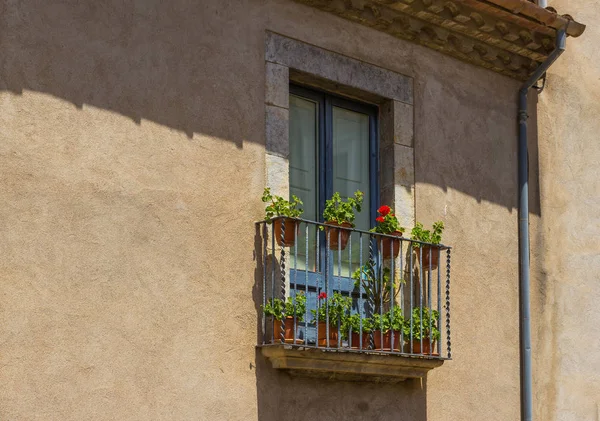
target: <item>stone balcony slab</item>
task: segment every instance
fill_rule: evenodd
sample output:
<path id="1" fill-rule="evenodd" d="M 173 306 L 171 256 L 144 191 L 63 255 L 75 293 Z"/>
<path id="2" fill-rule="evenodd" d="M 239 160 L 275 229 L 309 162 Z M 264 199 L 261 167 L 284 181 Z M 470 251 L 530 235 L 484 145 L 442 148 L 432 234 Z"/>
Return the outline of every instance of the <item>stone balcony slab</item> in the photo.
<path id="1" fill-rule="evenodd" d="M 355 351 L 346 349 L 334 350 L 327 350 L 287 345 L 264 345 L 259 347 L 263 356 L 267 357 L 274 369 L 283 370 L 291 374 L 336 380 L 396 383 L 412 378 L 422 378 L 432 369 L 441 366 L 445 360 L 437 357 L 424 357 L 384 354 L 365 351 Z"/>

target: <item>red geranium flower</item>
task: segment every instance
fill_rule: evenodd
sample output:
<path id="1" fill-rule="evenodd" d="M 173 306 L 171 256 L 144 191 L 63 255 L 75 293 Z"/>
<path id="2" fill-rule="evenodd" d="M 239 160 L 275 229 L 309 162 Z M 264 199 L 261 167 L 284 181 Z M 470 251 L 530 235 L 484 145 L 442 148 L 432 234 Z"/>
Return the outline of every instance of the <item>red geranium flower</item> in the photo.
<path id="1" fill-rule="evenodd" d="M 326 299 L 327 297 L 327 296 L 326 292 L 321 292 L 318 297 L 320 299 Z"/>
<path id="2" fill-rule="evenodd" d="M 390 206 L 384 205 L 380 207 L 377 212 L 383 216 L 385 216 L 389 214 L 391 210 Z"/>
<path id="3" fill-rule="evenodd" d="M 380 223 L 383 223 L 385 219 L 383 218 L 385 217 L 380 216 L 376 218 L 376 221 Z"/>

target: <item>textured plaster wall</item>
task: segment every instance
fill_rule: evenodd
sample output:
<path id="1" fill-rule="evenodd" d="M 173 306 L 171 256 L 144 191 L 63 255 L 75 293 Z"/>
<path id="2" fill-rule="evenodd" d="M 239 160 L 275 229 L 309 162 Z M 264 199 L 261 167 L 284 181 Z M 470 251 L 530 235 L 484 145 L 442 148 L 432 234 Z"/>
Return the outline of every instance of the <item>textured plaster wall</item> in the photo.
<path id="1" fill-rule="evenodd" d="M 76 1 L 64 2 L 21 1 L 0 3 L 0 265 L 0 420 L 256 420 L 256 380 L 254 371 L 255 307 L 252 297 L 253 279 L 254 220 L 261 215 L 260 195 L 264 181 L 264 123 L 262 82 L 264 33 L 259 26 L 261 9 L 242 3 Z"/>
<path id="2" fill-rule="evenodd" d="M 556 0 L 549 5 L 571 14 L 589 26 L 580 38 L 567 40 L 567 51 L 550 70 L 546 89 L 538 97 L 538 134 L 541 211 L 541 219 L 534 221 L 532 257 L 536 264 L 533 278 L 534 330 L 535 336 L 534 349 L 535 403 L 538 419 L 567 421 L 600 420 L 600 314 L 597 309 L 600 296 L 600 180 L 597 164 L 600 160 L 600 54 L 597 45 L 600 34 L 600 1 L 576 2 Z"/>
<path id="3" fill-rule="evenodd" d="M 510 420 L 518 418 L 517 286 L 515 108 L 517 82 L 288 0 L 241 1 L 70 1 L 56 5 L 34 0 L 4 1 L 0 7 L 0 275 L 0 418 L 8 420 L 273 420 L 277 419 L 362 420 Z M 414 78 L 414 129 L 416 218 L 428 224 L 441 218 L 448 225 L 444 240 L 453 246 L 452 319 L 454 360 L 433 371 L 425 382 L 409 381 L 397 386 L 293 378 L 274 371 L 255 353 L 257 310 L 253 222 L 263 216 L 260 196 L 265 183 L 265 35 L 268 30 Z M 563 362 L 556 376 L 568 377 L 572 366 Z M 569 394 L 556 389 L 556 402 L 568 402 Z M 580 263 L 572 263 L 571 270 L 583 270 Z"/>

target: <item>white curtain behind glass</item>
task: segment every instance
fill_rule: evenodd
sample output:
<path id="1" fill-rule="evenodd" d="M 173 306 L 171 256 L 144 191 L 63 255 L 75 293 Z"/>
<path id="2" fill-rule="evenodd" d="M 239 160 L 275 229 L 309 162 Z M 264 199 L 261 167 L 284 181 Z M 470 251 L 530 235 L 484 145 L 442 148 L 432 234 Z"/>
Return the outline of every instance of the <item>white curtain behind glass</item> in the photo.
<path id="1" fill-rule="evenodd" d="M 344 199 L 354 195 L 355 190 L 361 190 L 364 194 L 363 212 L 357 214 L 355 222 L 357 228 L 368 231 L 370 224 L 369 205 L 370 201 L 369 180 L 369 116 L 364 114 L 337 107 L 332 107 L 333 157 L 333 192 L 339 192 Z M 318 210 L 319 185 L 318 170 L 324 173 L 325 169 L 318 169 L 318 103 L 298 96 L 290 95 L 290 104 L 289 140 L 290 148 L 290 194 L 295 194 L 303 200 L 304 218 L 317 221 L 322 220 L 322 216 L 317 214 Z M 316 256 L 316 229 L 309 229 L 309 242 L 308 265 L 305 249 L 305 231 L 303 226 L 298 241 L 297 262 L 292 262 L 292 268 L 303 270 L 306 266 L 310 270 L 315 270 Z M 349 266 L 349 250 L 345 250 L 342 254 L 341 276 L 350 276 L 350 272 L 358 268 Z M 352 259 L 355 263 L 359 261 L 358 234 L 353 234 L 352 239 Z M 363 263 L 368 257 L 368 236 L 363 238 Z M 335 253 L 336 263 L 339 256 Z"/>
<path id="2" fill-rule="evenodd" d="M 302 199 L 304 212 L 303 218 L 316 221 L 321 220 L 317 214 L 318 186 L 318 176 L 317 167 L 318 157 L 317 153 L 318 113 L 318 104 L 312 101 L 291 95 L 290 100 L 289 140 L 290 150 L 289 162 L 290 166 L 290 194 L 294 194 Z M 304 225 L 302 225 L 301 235 L 298 239 L 299 246 L 297 268 L 303 270 L 306 266 L 305 237 Z M 309 270 L 315 270 L 315 261 L 316 233 L 313 227 L 309 228 L 309 258 L 308 266 Z"/>
<path id="3" fill-rule="evenodd" d="M 356 215 L 355 224 L 358 229 L 366 230 L 370 229 L 369 205 L 370 201 L 369 180 L 369 116 L 364 114 L 333 106 L 333 192 L 339 191 L 343 199 L 354 195 L 355 190 L 361 190 L 364 194 L 364 199 L 362 212 Z M 350 276 L 350 272 L 358 267 L 349 267 L 348 249 L 342 255 L 342 276 Z M 352 238 L 352 259 L 355 263 L 359 261 L 358 235 L 354 234 Z M 363 262 L 368 254 L 368 237 L 363 237 Z"/>

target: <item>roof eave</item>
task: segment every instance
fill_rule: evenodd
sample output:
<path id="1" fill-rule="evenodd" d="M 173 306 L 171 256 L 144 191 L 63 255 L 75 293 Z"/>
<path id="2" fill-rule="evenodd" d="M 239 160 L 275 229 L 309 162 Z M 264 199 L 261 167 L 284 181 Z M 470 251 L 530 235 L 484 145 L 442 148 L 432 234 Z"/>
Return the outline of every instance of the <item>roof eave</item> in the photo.
<path id="1" fill-rule="evenodd" d="M 545 61 L 555 48 L 557 32 L 563 30 L 572 37 L 579 37 L 586 27 L 568 15 L 560 15 L 551 8 L 545 9 L 527 0 L 304 0 L 294 0 L 403 39 L 410 41 L 470 63 L 519 80 L 526 80 Z"/>
<path id="2" fill-rule="evenodd" d="M 568 15 L 559 15 L 552 10 L 543 8 L 527 0 L 484 0 L 487 2 L 506 9 L 514 14 L 519 14 L 525 16 L 541 23 L 556 30 L 564 29 L 569 36 L 578 37 L 585 31 L 586 26 L 574 20 Z"/>

